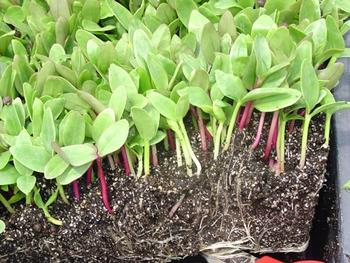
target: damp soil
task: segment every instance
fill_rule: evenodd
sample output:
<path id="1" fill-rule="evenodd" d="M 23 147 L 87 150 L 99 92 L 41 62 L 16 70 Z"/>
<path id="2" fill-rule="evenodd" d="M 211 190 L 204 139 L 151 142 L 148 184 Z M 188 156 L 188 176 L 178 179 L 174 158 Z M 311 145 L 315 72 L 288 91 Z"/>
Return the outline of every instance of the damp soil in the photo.
<path id="1" fill-rule="evenodd" d="M 122 170 L 109 171 L 107 181 L 113 214 L 108 214 L 102 204 L 99 184 L 96 180 L 91 189 L 86 189 L 84 178 L 80 182 L 82 197 L 78 202 L 70 198 L 71 204 L 66 206 L 60 199 L 50 209 L 50 214 L 63 221 L 63 226 L 59 227 L 48 223 L 39 209 L 33 206 L 27 207 L 23 204 L 15 206 L 16 212 L 11 216 L 0 210 L 0 216 L 6 220 L 6 231 L 0 238 L 0 262 L 144 262 L 165 262 L 191 255 L 196 255 L 199 251 L 214 254 L 230 249 L 231 253 L 244 251 L 249 253 L 295 251 L 304 246 L 308 241 L 318 195 L 323 183 L 327 164 L 328 150 L 323 147 L 323 117 L 316 118 L 310 127 L 306 167 L 302 170 L 298 169 L 301 135 L 301 128 L 297 125 L 292 133 L 286 135 L 286 173 L 278 174 L 270 170 L 269 166 L 262 158 L 263 148 L 266 138 L 263 138 L 258 149 L 252 153 L 250 146 L 254 138 L 259 116 L 255 112 L 251 124 L 244 132 L 236 131 L 234 141 L 229 150 L 221 154 L 218 161 L 214 162 L 211 151 L 205 154 L 199 149 L 199 139 L 196 133 L 191 131 L 191 142 L 203 168 L 200 176 L 187 177 L 185 167 L 178 167 L 174 152 L 159 151 L 159 166 L 152 170 L 152 176 L 138 180 L 124 175 Z M 43 192 L 49 192 L 51 185 L 42 185 Z M 268 124 L 264 128 L 264 134 L 268 134 Z M 175 212 L 174 206 L 178 206 Z"/>

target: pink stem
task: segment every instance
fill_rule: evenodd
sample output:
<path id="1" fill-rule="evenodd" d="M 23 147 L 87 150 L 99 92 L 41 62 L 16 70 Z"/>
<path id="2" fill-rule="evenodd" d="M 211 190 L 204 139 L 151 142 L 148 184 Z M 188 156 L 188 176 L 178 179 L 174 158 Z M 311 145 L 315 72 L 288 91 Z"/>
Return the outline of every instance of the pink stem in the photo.
<path id="1" fill-rule="evenodd" d="M 301 110 L 299 114 L 302 116 L 306 115 L 305 114 L 305 110 Z"/>
<path id="2" fill-rule="evenodd" d="M 192 115 L 194 116 L 196 120 L 198 119 L 198 115 L 197 112 L 193 106 L 190 106 L 190 110 Z"/>
<path id="3" fill-rule="evenodd" d="M 278 120 L 274 131 L 272 142 L 272 149 L 275 149 L 276 147 L 278 135 Z"/>
<path id="4" fill-rule="evenodd" d="M 288 133 L 292 133 L 294 129 L 295 125 L 296 120 L 295 122 L 295 120 L 291 120 L 288 125 Z"/>
<path id="5" fill-rule="evenodd" d="M 86 187 L 90 187 L 92 182 L 92 177 L 93 167 L 94 161 L 93 161 L 90 166 L 87 172 L 86 179 Z"/>
<path id="6" fill-rule="evenodd" d="M 269 161 L 269 167 L 272 172 L 274 170 L 274 166 L 275 162 L 274 159 L 270 158 Z"/>
<path id="7" fill-rule="evenodd" d="M 167 137 L 169 145 L 171 150 L 174 151 L 176 150 L 176 144 L 172 133 L 170 129 L 168 129 L 166 130 L 167 134 Z"/>
<path id="8" fill-rule="evenodd" d="M 252 102 L 248 102 L 244 109 L 244 111 L 242 117 L 240 121 L 239 128 L 242 131 L 244 129 L 248 116 L 250 109 L 251 108 L 253 104 Z"/>
<path id="9" fill-rule="evenodd" d="M 121 149 L 122 156 L 124 169 L 127 176 L 129 176 L 131 172 L 131 170 L 129 164 L 128 158 L 125 146 L 124 144 Z"/>
<path id="10" fill-rule="evenodd" d="M 102 161 L 100 157 L 98 155 L 97 160 L 97 162 L 98 174 L 100 182 L 101 187 L 102 199 L 105 207 L 109 213 L 112 213 L 113 211 L 110 206 L 109 200 L 108 197 L 108 191 L 106 179 L 104 173 L 102 166 Z"/>
<path id="11" fill-rule="evenodd" d="M 238 112 L 236 120 L 236 123 L 238 126 L 242 117 L 242 108 L 240 108 Z"/>
<path id="12" fill-rule="evenodd" d="M 197 112 L 198 120 L 197 118 L 200 134 L 202 150 L 207 151 L 208 147 L 207 148 L 207 143 L 205 131 L 205 127 L 202 116 L 201 115 L 200 109 L 197 108 Z"/>
<path id="13" fill-rule="evenodd" d="M 73 191 L 74 197 L 77 201 L 80 200 L 80 196 L 79 185 L 78 180 L 76 180 L 72 182 Z"/>
<path id="14" fill-rule="evenodd" d="M 117 168 L 120 164 L 120 161 L 117 153 L 116 153 L 114 154 L 113 155 L 114 162 L 116 166 Z"/>
<path id="15" fill-rule="evenodd" d="M 264 122 L 266 113 L 264 112 L 262 112 L 260 117 L 258 129 L 254 142 L 252 145 L 252 149 L 256 149 L 256 148 L 259 144 L 261 138 Z"/>
<path id="16" fill-rule="evenodd" d="M 245 127 L 248 125 L 251 119 L 253 111 L 254 111 L 254 108 L 253 103 L 249 110 L 247 118 L 245 123 Z"/>
<path id="17" fill-rule="evenodd" d="M 154 167 L 158 166 L 158 162 L 157 151 L 156 145 L 152 145 L 151 148 L 152 153 L 151 155 L 151 159 L 153 167 Z"/>
<path id="18" fill-rule="evenodd" d="M 212 141 L 213 137 L 212 136 L 209 132 L 206 126 L 205 127 L 205 134 L 208 142 Z"/>
<path id="19" fill-rule="evenodd" d="M 279 112 L 277 110 L 274 114 L 272 119 L 270 128 L 268 138 L 264 152 L 264 154 L 263 158 L 266 160 L 268 159 L 271 150 L 273 137 L 277 123 L 278 119 Z"/>

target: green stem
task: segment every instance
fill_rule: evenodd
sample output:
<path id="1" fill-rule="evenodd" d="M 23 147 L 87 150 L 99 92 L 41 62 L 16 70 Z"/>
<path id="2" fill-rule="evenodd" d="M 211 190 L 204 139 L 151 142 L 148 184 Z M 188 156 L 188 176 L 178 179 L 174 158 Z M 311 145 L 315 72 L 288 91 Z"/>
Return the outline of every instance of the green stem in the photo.
<path id="1" fill-rule="evenodd" d="M 26 205 L 31 205 L 32 201 L 32 197 L 31 199 L 32 195 L 32 193 L 31 192 L 27 195 L 26 196 Z"/>
<path id="2" fill-rule="evenodd" d="M 140 178 L 142 174 L 143 168 L 143 160 L 142 155 L 138 157 L 138 165 L 137 174 L 136 174 L 138 178 Z"/>
<path id="3" fill-rule="evenodd" d="M 146 140 L 144 140 L 144 168 L 145 176 L 148 176 L 150 173 L 150 146 L 148 141 Z"/>
<path id="4" fill-rule="evenodd" d="M 300 168 L 302 168 L 305 166 L 306 156 L 307 147 L 308 133 L 310 123 L 311 119 L 311 117 L 309 113 L 305 113 L 305 117 L 303 127 L 302 140 L 301 151 L 300 164 Z"/>
<path id="5" fill-rule="evenodd" d="M 324 127 L 325 131 L 324 129 L 325 145 L 328 146 L 329 144 L 329 140 L 330 134 L 331 122 L 332 114 L 326 113 L 325 128 Z"/>
<path id="6" fill-rule="evenodd" d="M 227 132 L 226 139 L 225 143 L 224 148 L 223 150 L 225 151 L 229 149 L 231 141 L 231 139 L 235 125 L 238 113 L 241 106 L 241 104 L 239 101 L 234 107 L 234 109 L 229 125 Z"/>
<path id="7" fill-rule="evenodd" d="M 129 165 L 131 175 L 135 175 L 135 172 L 132 160 L 130 155 L 130 151 L 129 151 L 128 147 L 125 146 L 125 150 L 126 152 L 127 158 Z"/>
<path id="8" fill-rule="evenodd" d="M 214 152 L 214 160 L 217 160 L 219 153 L 221 139 L 221 135 L 223 127 L 224 122 L 220 122 L 218 128 L 217 133 L 215 135 Z"/>
<path id="9" fill-rule="evenodd" d="M 56 185 L 60 196 L 64 203 L 69 204 L 69 202 L 65 194 L 63 186 L 61 185 L 57 182 L 56 181 Z"/>
<path id="10" fill-rule="evenodd" d="M 176 134 L 175 137 L 176 147 L 177 163 L 180 168 L 182 165 L 181 149 L 181 148 L 178 136 Z"/>
<path id="11" fill-rule="evenodd" d="M 186 146 L 189 153 L 197 168 L 197 170 L 196 174 L 199 175 L 201 172 L 201 165 L 199 161 L 193 151 L 189 140 L 185 126 L 182 119 L 181 121 L 180 119 L 179 123 L 181 131 L 183 134 L 183 138 L 184 136 Z"/>
<path id="12" fill-rule="evenodd" d="M 277 145 L 278 155 L 278 159 L 280 172 L 284 172 L 285 156 L 285 136 L 286 122 L 282 116 L 280 116 L 279 125 Z M 283 115 L 282 113 L 281 115 Z"/>
<path id="13" fill-rule="evenodd" d="M 215 118 L 211 116 L 210 117 L 212 125 L 212 128 L 213 136 L 215 136 L 217 131 L 217 127 L 216 122 L 217 122 L 216 118 Z"/>
<path id="14" fill-rule="evenodd" d="M 10 213 L 14 213 L 15 212 L 14 210 L 2 194 L 0 192 L 0 201 L 4 206 Z"/>

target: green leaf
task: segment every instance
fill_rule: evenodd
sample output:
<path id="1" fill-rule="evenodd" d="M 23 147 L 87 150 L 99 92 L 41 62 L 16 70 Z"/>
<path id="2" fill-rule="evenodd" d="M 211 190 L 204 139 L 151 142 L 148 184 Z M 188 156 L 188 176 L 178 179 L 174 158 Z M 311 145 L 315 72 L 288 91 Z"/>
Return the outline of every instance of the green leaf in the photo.
<path id="1" fill-rule="evenodd" d="M 109 31 L 113 30 L 117 27 L 113 25 L 107 25 L 103 27 L 99 26 L 100 25 L 92 21 L 88 20 L 83 20 L 82 23 L 83 28 L 88 31 L 91 32 L 97 33 Z"/>
<path id="2" fill-rule="evenodd" d="M 94 22 L 98 22 L 100 19 L 100 2 L 97 0 L 87 0 L 83 6 L 81 13 L 83 19 L 86 19 Z"/>
<path id="3" fill-rule="evenodd" d="M 107 5 L 110 9 L 110 10 L 120 23 L 126 30 L 128 30 L 130 26 L 130 24 L 133 20 L 133 16 L 124 6 L 117 2 L 113 0 L 105 0 L 107 4 Z"/>
<path id="4" fill-rule="evenodd" d="M 80 178 L 89 168 L 91 164 L 92 163 L 88 163 L 78 167 L 70 167 L 66 169 L 63 173 L 56 178 L 57 182 L 61 185 L 67 185 Z"/>
<path id="5" fill-rule="evenodd" d="M 68 21 L 70 17 L 70 13 L 69 6 L 67 0 L 49 0 L 48 2 L 50 9 L 51 14 L 53 15 L 56 20 L 60 17 L 65 17 Z"/>
<path id="6" fill-rule="evenodd" d="M 13 161 L 15 169 L 16 169 L 21 176 L 31 176 L 33 173 L 33 171 L 20 163 L 18 160 L 14 159 Z"/>
<path id="7" fill-rule="evenodd" d="M 314 52 L 313 53 L 315 57 L 317 57 L 321 56 L 325 47 L 327 43 L 327 27 L 325 19 L 320 19 L 313 22 L 305 29 L 305 33 L 308 34 L 312 33 L 311 34 L 313 44 L 314 48 Z"/>
<path id="8" fill-rule="evenodd" d="M 188 96 L 190 104 L 199 108 L 206 112 L 211 112 L 212 108 L 212 102 L 209 96 L 206 91 L 199 87 L 195 87 L 191 86 L 193 87 L 187 87 L 179 91 L 179 94 Z"/>
<path id="9" fill-rule="evenodd" d="M 13 166 L 9 164 L 7 164 L 4 168 L 0 170 L 0 185 L 9 185 L 16 184 L 17 178 L 19 178 L 21 176 Z"/>
<path id="10" fill-rule="evenodd" d="M 96 159 L 97 155 L 96 147 L 92 144 L 91 143 L 87 143 L 83 144 L 79 144 L 66 146 L 61 148 L 64 154 L 65 155 L 60 157 L 68 160 L 71 165 L 76 167 L 79 166 L 83 165 L 87 163 L 91 163 L 92 161 Z"/>
<path id="11" fill-rule="evenodd" d="M 68 168 L 69 164 L 66 162 L 57 154 L 58 155 L 53 156 L 45 166 L 44 177 L 49 180 L 57 178 L 59 176 Z"/>
<path id="12" fill-rule="evenodd" d="M 21 192 L 22 191 L 25 195 L 28 195 L 33 189 L 35 185 L 36 181 L 36 177 L 29 175 L 31 176 L 21 176 L 18 178 L 17 179 L 17 186 Z"/>
<path id="13" fill-rule="evenodd" d="M 44 110 L 42 126 L 40 134 L 40 137 L 46 149 L 46 151 L 51 152 L 52 152 L 52 149 L 51 144 L 56 138 L 56 129 L 51 110 L 52 109 L 48 108 Z"/>
<path id="14" fill-rule="evenodd" d="M 49 53 L 49 57 L 53 62 L 58 63 L 59 63 L 66 60 L 66 54 L 64 49 L 61 45 L 56 43 L 51 48 Z"/>
<path id="15" fill-rule="evenodd" d="M 113 90 L 112 95 L 109 102 L 109 108 L 110 108 L 114 111 L 116 119 L 117 120 L 121 119 L 122 116 L 126 106 L 127 98 L 127 93 L 125 88 L 123 87 L 125 86 L 120 86 L 120 87 Z"/>
<path id="16" fill-rule="evenodd" d="M 11 147 L 10 151 L 14 158 L 16 159 L 22 164 L 28 168 L 34 171 L 42 173 L 44 172 L 45 166 L 51 157 L 50 155 L 43 146 L 36 146 L 28 144 L 24 144 L 19 141 L 19 139 L 17 139 L 16 145 Z"/>
<path id="17" fill-rule="evenodd" d="M 115 120 L 115 114 L 112 109 L 108 108 L 107 108 L 99 114 L 96 118 L 93 123 L 93 132 L 92 130 L 93 139 L 97 142 L 103 132 L 107 129 L 114 124 Z"/>
<path id="18" fill-rule="evenodd" d="M 63 78 L 58 76 L 49 76 L 46 81 L 42 95 L 49 95 L 53 97 L 56 97 L 62 94 L 63 93 L 75 92 L 77 90 L 76 89 L 70 82 Z"/>
<path id="19" fill-rule="evenodd" d="M 299 16 L 299 22 L 304 21 L 302 20 L 307 19 L 311 22 L 312 22 L 321 18 L 321 13 L 320 9 L 319 0 L 302 0 Z"/>
<path id="20" fill-rule="evenodd" d="M 158 130 L 155 136 L 151 139 L 149 143 L 151 146 L 159 143 L 164 140 L 165 136 L 166 138 L 166 133 L 162 131 Z"/>
<path id="21" fill-rule="evenodd" d="M 152 78 L 152 80 L 157 90 L 167 90 L 168 88 L 168 78 L 167 73 L 157 57 L 153 54 L 149 54 L 147 60 L 147 65 Z"/>
<path id="22" fill-rule="evenodd" d="M 1 152 L 0 155 L 0 170 L 4 168 L 8 163 L 10 159 L 11 155 L 12 154 L 8 151 L 4 151 L 6 152 Z"/>
<path id="23" fill-rule="evenodd" d="M 133 45 L 135 57 L 139 65 L 144 65 L 147 60 L 148 54 L 152 52 L 152 45 L 150 40 L 146 33 L 141 29 L 137 29 L 134 33 L 133 38 Z"/>
<path id="24" fill-rule="evenodd" d="M 200 42 L 203 30 L 206 24 L 210 23 L 210 21 L 203 15 L 198 11 L 197 10 L 193 10 L 191 13 L 190 18 L 188 25 L 188 31 L 194 33 L 196 36 L 197 41 Z"/>
<path id="25" fill-rule="evenodd" d="M 229 34 L 233 40 L 236 38 L 237 34 L 236 26 L 234 20 L 234 18 L 232 14 L 228 9 L 222 16 L 219 23 L 218 27 L 218 31 L 221 36 L 224 36 L 225 34 Z"/>
<path id="26" fill-rule="evenodd" d="M 34 100 L 37 95 L 37 91 L 33 89 L 31 85 L 27 83 L 26 82 L 23 86 L 24 96 L 26 103 L 27 110 L 29 115 L 32 120 L 33 118 L 33 106 Z"/>
<path id="27" fill-rule="evenodd" d="M 327 16 L 326 20 L 327 32 L 327 43 L 325 49 L 325 50 L 334 49 L 341 49 L 341 50 L 345 49 L 345 45 L 344 40 L 342 34 L 339 29 L 337 22 L 334 17 L 331 16 Z"/>
<path id="28" fill-rule="evenodd" d="M 176 121 L 175 120 L 177 119 L 176 110 L 176 104 L 170 99 L 159 93 L 152 91 L 147 94 L 147 97 L 155 109 L 162 115 L 168 119 Z"/>
<path id="29" fill-rule="evenodd" d="M 301 94 L 298 90 L 289 88 L 257 88 L 259 89 L 254 89 L 247 94 L 242 100 L 242 104 L 251 101 L 254 103 L 255 108 L 262 112 L 273 112 L 285 108 L 294 104 L 301 98 Z"/>
<path id="30" fill-rule="evenodd" d="M 192 0 L 175 0 L 176 11 L 179 18 L 185 27 L 188 27 L 191 14 L 193 10 L 197 9 L 197 7 L 194 1 Z"/>
<path id="31" fill-rule="evenodd" d="M 97 142 L 96 145 L 98 149 L 98 153 L 100 157 L 106 156 L 107 155 L 116 151 L 125 143 L 128 136 L 129 129 L 129 125 L 127 121 L 123 119 L 115 123 L 103 132 Z"/>
<path id="32" fill-rule="evenodd" d="M 231 74 L 225 73 L 223 71 L 217 70 L 215 73 L 216 78 L 216 82 L 219 88 L 223 94 L 227 97 L 236 101 L 239 101 L 246 95 L 247 91 L 245 88 L 241 79 Z"/>
<path id="33" fill-rule="evenodd" d="M 4 128 L 6 132 L 10 135 L 17 135 L 20 133 L 23 128 L 24 122 L 23 124 L 20 117 L 17 113 L 16 109 L 14 105 L 8 105 L 10 106 L 5 106 L 3 109 L 3 114 L 5 118 L 4 121 Z"/>
<path id="34" fill-rule="evenodd" d="M 112 91 L 113 91 L 121 87 L 123 87 L 127 92 L 129 94 L 137 93 L 137 88 L 135 84 L 129 74 L 122 68 L 114 64 L 111 64 L 109 70 L 109 83 Z"/>
<path id="35" fill-rule="evenodd" d="M 220 51 L 220 38 L 212 23 L 207 23 L 203 28 L 203 29 L 200 42 L 201 50 L 203 53 L 204 57 L 208 63 L 212 64 L 215 58 L 215 53 Z"/>
<path id="36" fill-rule="evenodd" d="M 61 122 L 59 126 L 59 135 L 60 143 L 65 146 L 75 144 L 80 144 L 84 142 L 85 136 L 85 123 L 84 118 L 79 112 L 75 111 L 71 111 L 67 113 L 67 114 Z"/>
<path id="37" fill-rule="evenodd" d="M 333 114 L 336 112 L 343 110 L 350 109 L 350 103 L 348 102 L 343 101 L 340 101 L 336 102 L 330 103 L 323 105 L 322 105 L 314 110 L 311 115 L 312 116 L 314 116 L 322 112 L 324 112 L 328 114 Z"/>
<path id="38" fill-rule="evenodd" d="M 259 79 L 263 79 L 271 67 L 272 63 L 272 58 L 271 51 L 269 47 L 268 43 L 265 37 L 259 36 L 257 36 L 254 43 L 254 50 L 256 58 L 256 74 Z"/>
<path id="39" fill-rule="evenodd" d="M 149 113 L 145 110 L 141 108 L 135 107 L 134 106 L 131 110 L 131 115 L 135 125 L 140 135 L 144 140 L 149 141 L 155 136 L 158 129 L 158 125 Z"/>
<path id="40" fill-rule="evenodd" d="M 318 101 L 320 90 L 319 86 L 319 82 L 314 68 L 311 62 L 307 60 L 304 60 L 301 67 L 301 89 L 303 97 L 305 101 L 306 107 L 307 112 L 310 113 L 311 111 L 316 105 Z"/>
<path id="41" fill-rule="evenodd" d="M 54 98 L 45 102 L 44 107 L 45 109 L 50 108 L 54 119 L 55 120 L 59 117 L 63 110 L 65 105 L 65 101 L 64 98 Z"/>
<path id="42" fill-rule="evenodd" d="M 259 35 L 261 36 L 265 36 L 270 32 L 278 28 L 277 27 L 277 26 L 273 19 L 270 16 L 266 15 L 261 15 L 254 23 L 252 27 L 252 30 L 251 35 L 254 37 Z"/>
<path id="43" fill-rule="evenodd" d="M 187 94 L 185 95 L 180 97 L 177 102 L 176 107 L 176 113 L 178 120 L 182 120 L 186 115 L 188 112 L 190 106 L 189 97 Z"/>
<path id="44" fill-rule="evenodd" d="M 345 68 L 343 63 L 333 63 L 335 64 L 330 64 L 324 69 L 319 71 L 318 76 L 319 80 L 324 80 L 325 82 L 325 87 L 330 90 L 334 88 L 337 84 L 342 76 L 344 72 Z"/>

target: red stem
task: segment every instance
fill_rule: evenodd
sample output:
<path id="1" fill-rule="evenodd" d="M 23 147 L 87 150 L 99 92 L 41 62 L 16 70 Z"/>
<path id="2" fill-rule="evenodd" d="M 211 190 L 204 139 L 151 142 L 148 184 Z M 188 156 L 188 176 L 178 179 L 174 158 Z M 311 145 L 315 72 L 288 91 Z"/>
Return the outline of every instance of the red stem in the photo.
<path id="1" fill-rule="evenodd" d="M 197 114 L 198 120 L 197 118 L 200 134 L 202 150 L 207 151 L 208 147 L 207 148 L 207 143 L 205 131 L 205 127 L 202 116 L 201 115 L 200 109 L 197 108 Z"/>
<path id="2" fill-rule="evenodd" d="M 253 104 L 252 102 L 248 102 L 244 109 L 244 111 L 242 117 L 240 121 L 239 128 L 242 131 L 244 128 L 249 114 L 250 108 L 251 108 Z"/>
<path id="3" fill-rule="evenodd" d="M 240 108 L 238 112 L 236 120 L 236 123 L 238 126 L 242 117 L 242 108 Z"/>
<path id="4" fill-rule="evenodd" d="M 174 138 L 172 133 L 170 129 L 168 129 L 166 131 L 167 133 L 167 137 L 169 145 L 171 150 L 174 151 L 176 150 L 176 146 Z"/>
<path id="5" fill-rule="evenodd" d="M 92 179 L 93 167 L 94 161 L 93 161 L 90 166 L 87 172 L 86 179 L 86 187 L 90 187 L 92 183 Z"/>
<path id="6" fill-rule="evenodd" d="M 264 152 L 264 154 L 263 158 L 266 160 L 267 160 L 270 154 L 271 149 L 272 145 L 272 142 L 274 134 L 278 119 L 279 112 L 277 110 L 274 114 L 272 119 L 268 138 Z"/>
<path id="7" fill-rule="evenodd" d="M 79 183 L 78 180 L 76 180 L 72 182 L 73 191 L 74 197 L 77 201 L 81 199 L 80 198 Z"/>
<path id="8" fill-rule="evenodd" d="M 205 127 L 205 134 L 208 142 L 212 141 L 213 137 L 212 136 L 208 130 L 206 126 Z"/>
<path id="9" fill-rule="evenodd" d="M 276 147 L 278 135 L 278 120 L 274 131 L 272 142 L 272 149 L 275 149 Z"/>
<path id="10" fill-rule="evenodd" d="M 288 125 L 288 133 L 292 133 L 294 129 L 295 123 L 296 121 L 295 120 L 291 120 Z"/>
<path id="11" fill-rule="evenodd" d="M 245 127 L 248 125 L 251 119 L 253 111 L 254 111 L 254 106 L 253 103 L 249 110 L 247 118 L 245 123 Z"/>
<path id="12" fill-rule="evenodd" d="M 252 145 L 252 149 L 256 149 L 256 148 L 259 144 L 261 138 L 264 122 L 266 113 L 264 112 L 262 112 L 260 117 L 258 129 L 254 142 Z"/>
<path id="13" fill-rule="evenodd" d="M 127 176 L 129 176 L 131 174 L 131 170 L 129 164 L 128 158 L 125 146 L 124 144 L 121 149 L 122 156 L 124 169 Z"/>
<path id="14" fill-rule="evenodd" d="M 102 161 L 100 157 L 98 155 L 97 160 L 97 162 L 98 174 L 100 182 L 101 187 L 102 199 L 105 207 L 109 213 L 112 213 L 113 211 L 110 206 L 109 200 L 108 197 L 108 190 L 106 180 L 103 169 L 102 165 Z"/>

